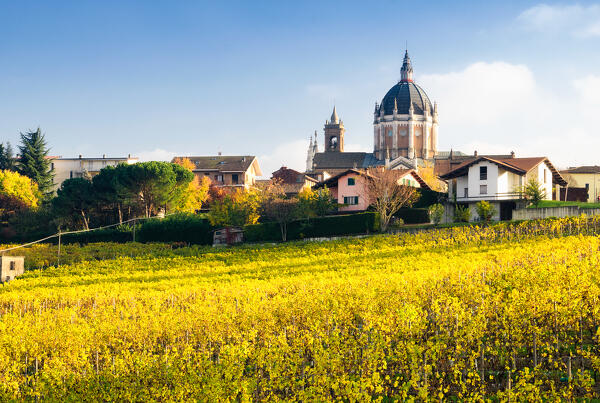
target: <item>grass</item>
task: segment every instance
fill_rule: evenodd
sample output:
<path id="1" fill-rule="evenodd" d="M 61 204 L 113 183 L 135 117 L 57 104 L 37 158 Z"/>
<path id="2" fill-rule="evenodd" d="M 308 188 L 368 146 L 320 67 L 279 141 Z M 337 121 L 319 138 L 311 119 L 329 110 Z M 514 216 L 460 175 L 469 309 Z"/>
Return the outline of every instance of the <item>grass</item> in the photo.
<path id="1" fill-rule="evenodd" d="M 584 209 L 587 208 L 600 208 L 600 203 L 577 202 L 575 201 L 568 201 L 546 200 L 542 200 L 538 206 L 528 206 L 528 208 L 537 208 L 558 207 L 562 207 L 577 206 Z"/>

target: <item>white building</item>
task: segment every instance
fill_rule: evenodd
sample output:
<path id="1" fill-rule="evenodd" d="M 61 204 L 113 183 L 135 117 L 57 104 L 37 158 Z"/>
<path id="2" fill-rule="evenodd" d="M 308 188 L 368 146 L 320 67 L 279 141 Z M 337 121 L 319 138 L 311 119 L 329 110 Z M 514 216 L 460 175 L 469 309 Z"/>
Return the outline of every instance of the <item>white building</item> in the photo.
<path id="1" fill-rule="evenodd" d="M 524 199 L 520 190 L 532 179 L 536 179 L 545 192 L 545 199 L 553 200 L 553 184 L 564 186 L 566 182 L 546 157 L 493 159 L 493 158 L 483 156 L 462 164 L 440 177 L 448 182 L 448 189 L 449 201 L 470 207 L 472 221 L 477 219 L 475 204 L 482 200 L 490 202 L 496 209 L 494 220 L 510 220 L 517 201 Z"/>
<path id="2" fill-rule="evenodd" d="M 67 179 L 87 177 L 90 178 L 97 174 L 102 169 L 108 166 L 115 166 L 121 163 L 132 164 L 138 162 L 138 158 L 129 156 L 125 157 L 107 157 L 104 155 L 100 158 L 84 158 L 80 154 L 78 158 L 64 158 L 61 156 L 55 157 L 51 157 L 51 164 L 54 171 L 54 189 L 59 188 L 63 181 Z"/>

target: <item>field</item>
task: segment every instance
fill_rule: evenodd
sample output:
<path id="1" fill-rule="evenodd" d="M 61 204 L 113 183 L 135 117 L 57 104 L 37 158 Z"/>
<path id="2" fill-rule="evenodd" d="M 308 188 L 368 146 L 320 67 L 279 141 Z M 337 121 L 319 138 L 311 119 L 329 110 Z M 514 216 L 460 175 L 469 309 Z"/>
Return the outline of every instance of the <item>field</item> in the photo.
<path id="1" fill-rule="evenodd" d="M 225 249 L 183 248 L 172 250 L 167 245 L 153 245 L 157 254 L 135 254 L 135 243 L 127 257 L 110 257 L 111 244 L 102 244 L 103 260 L 86 260 L 68 265 L 28 271 L 23 277 L 0 288 L 0 399 L 87 400 L 186 401 L 260 400 L 347 401 L 408 399 L 425 400 L 470 399 L 528 400 L 600 397 L 597 380 L 600 363 L 598 324 L 600 319 L 600 239 L 575 221 L 559 220 L 516 229 L 462 228 L 412 235 L 371 237 L 319 243 L 298 243 Z"/>

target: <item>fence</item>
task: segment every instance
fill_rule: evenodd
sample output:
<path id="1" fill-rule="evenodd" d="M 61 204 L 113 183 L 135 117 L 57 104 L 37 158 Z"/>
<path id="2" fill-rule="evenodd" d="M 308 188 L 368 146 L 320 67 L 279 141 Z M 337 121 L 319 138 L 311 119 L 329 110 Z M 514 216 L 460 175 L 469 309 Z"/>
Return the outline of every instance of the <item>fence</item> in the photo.
<path id="1" fill-rule="evenodd" d="M 0 250 L 0 255 L 3 255 L 7 252 L 18 249 L 44 242 L 56 238 L 58 239 L 57 258 L 57 266 L 60 266 L 61 248 L 61 241 L 63 236 L 68 235 L 90 232 L 111 228 L 131 223 L 132 227 L 132 241 L 135 242 L 136 238 L 136 225 L 138 221 L 140 221 L 158 218 L 163 218 L 163 216 L 156 216 L 152 217 L 146 217 L 129 219 L 120 223 L 113 224 L 95 228 L 73 231 L 66 231 L 64 232 L 60 231 L 55 234 L 30 242 Z"/>

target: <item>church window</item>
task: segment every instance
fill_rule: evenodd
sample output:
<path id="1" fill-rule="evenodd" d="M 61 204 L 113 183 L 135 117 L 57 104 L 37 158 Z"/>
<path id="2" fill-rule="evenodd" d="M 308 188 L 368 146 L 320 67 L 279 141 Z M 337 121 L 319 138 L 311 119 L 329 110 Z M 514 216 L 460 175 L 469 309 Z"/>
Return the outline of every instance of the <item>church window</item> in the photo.
<path id="1" fill-rule="evenodd" d="M 481 166 L 479 171 L 480 175 L 480 180 L 487 180 L 487 166 Z"/>
<path id="2" fill-rule="evenodd" d="M 331 149 L 335 149 L 337 147 L 338 141 L 337 137 L 334 136 L 330 138 L 329 144 Z"/>
<path id="3" fill-rule="evenodd" d="M 388 131 L 388 136 L 391 137 L 392 137 L 393 133 L 393 131 L 394 130 L 390 129 Z"/>
<path id="4" fill-rule="evenodd" d="M 487 194 L 487 185 L 480 185 L 480 194 L 484 195 Z"/>
<path id="5" fill-rule="evenodd" d="M 354 186 L 355 184 L 355 178 L 348 178 L 348 183 L 347 181 L 348 186 Z"/>
<path id="6" fill-rule="evenodd" d="M 400 132 L 401 136 L 406 136 L 407 132 L 406 129 L 401 129 Z"/>

